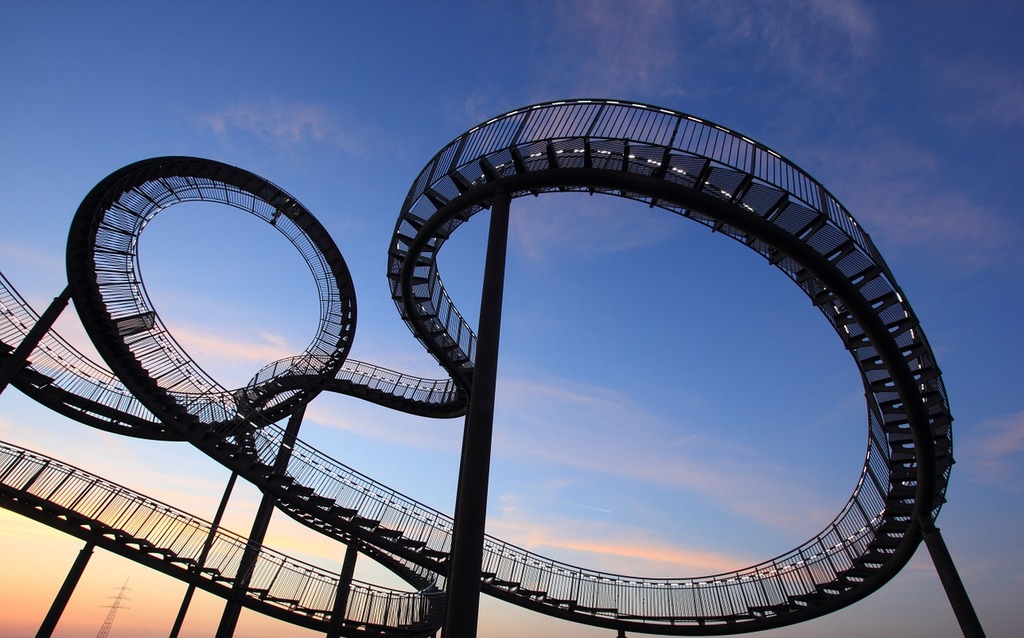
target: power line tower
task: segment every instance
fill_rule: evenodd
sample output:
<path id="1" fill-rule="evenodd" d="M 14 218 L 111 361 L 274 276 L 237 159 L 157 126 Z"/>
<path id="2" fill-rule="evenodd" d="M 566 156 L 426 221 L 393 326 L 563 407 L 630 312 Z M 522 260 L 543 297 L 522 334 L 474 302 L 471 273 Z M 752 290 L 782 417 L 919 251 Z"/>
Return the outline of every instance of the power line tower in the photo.
<path id="1" fill-rule="evenodd" d="M 113 603 L 107 606 L 109 611 L 104 622 L 95 638 L 107 638 L 117 612 L 121 609 L 129 609 L 128 607 L 124 607 L 123 603 L 130 600 L 125 593 L 131 590 L 127 587 L 128 579 L 125 582 L 118 590 L 118 594 L 114 599 Z"/>

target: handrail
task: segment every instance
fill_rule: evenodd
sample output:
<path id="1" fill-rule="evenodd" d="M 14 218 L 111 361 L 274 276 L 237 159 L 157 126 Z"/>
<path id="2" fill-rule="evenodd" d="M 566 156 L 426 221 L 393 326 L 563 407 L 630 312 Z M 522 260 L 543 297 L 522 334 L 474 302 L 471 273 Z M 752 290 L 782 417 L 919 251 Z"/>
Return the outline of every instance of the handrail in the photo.
<path id="1" fill-rule="evenodd" d="M 133 546 L 136 553 L 156 557 L 166 565 L 165 571 L 183 581 L 194 581 L 213 593 L 227 598 L 248 544 L 247 538 L 222 528 L 215 530 L 204 564 L 197 564 L 212 527 L 207 521 L 48 456 L 0 440 L 0 504 L 10 507 L 13 500 L 32 498 L 32 502 L 45 504 L 45 508 L 28 508 L 36 519 L 53 526 L 66 513 L 72 513 L 79 524 L 87 521 L 93 535 L 114 538 L 122 546 Z M 330 618 L 338 585 L 338 574 L 260 545 L 245 595 L 254 608 L 273 607 L 278 617 L 300 625 L 324 629 Z M 394 635 L 430 634 L 437 626 L 438 611 L 443 605 L 443 592 L 405 592 L 352 580 L 343 617 L 371 634 L 390 629 Z"/>

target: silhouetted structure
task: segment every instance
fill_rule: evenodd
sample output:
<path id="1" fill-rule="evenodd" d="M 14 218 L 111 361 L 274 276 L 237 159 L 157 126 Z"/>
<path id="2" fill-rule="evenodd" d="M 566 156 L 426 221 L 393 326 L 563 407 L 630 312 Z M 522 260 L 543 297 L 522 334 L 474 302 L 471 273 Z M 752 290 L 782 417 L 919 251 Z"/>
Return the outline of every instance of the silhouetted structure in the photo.
<path id="1" fill-rule="evenodd" d="M 5 366 L 17 387 L 41 402 L 89 425 L 135 436 L 186 440 L 263 491 L 270 503 L 299 521 L 381 561 L 420 590 L 449 592 L 445 638 L 475 636 L 478 591 L 548 615 L 619 631 L 683 635 L 736 633 L 784 626 L 826 614 L 860 600 L 893 578 L 925 538 L 966 635 L 982 633 L 933 521 L 944 499 L 952 460 L 952 420 L 938 367 L 916 316 L 871 240 L 845 208 L 819 183 L 771 149 L 714 123 L 666 109 L 608 100 L 576 100 L 532 105 L 495 118 L 464 133 L 439 152 L 417 177 L 403 205 L 390 245 L 388 279 L 401 316 L 451 377 L 426 381 L 347 359 L 355 318 L 354 290 L 341 254 L 319 222 L 290 195 L 252 173 L 209 160 L 177 157 L 149 159 L 118 170 L 90 191 L 72 222 L 67 255 L 69 289 L 86 330 L 113 374 L 84 358 L 49 330 L 27 366 L 16 360 Z M 800 287 L 837 333 L 861 374 L 867 402 L 869 442 L 861 478 L 849 500 L 825 529 L 789 552 L 740 570 L 710 576 L 653 579 L 606 574 L 546 558 L 483 534 L 504 255 L 504 228 L 512 199 L 554 191 L 582 191 L 624 197 L 693 220 L 756 251 Z M 156 213 L 180 201 L 209 201 L 237 207 L 266 221 L 293 242 L 309 265 L 321 296 L 321 326 L 304 353 L 266 366 L 244 388 L 224 390 L 180 349 L 151 306 L 138 270 L 138 236 Z M 455 519 L 394 492 L 318 451 L 278 425 L 324 390 L 344 392 L 415 414 L 452 417 L 468 412 Z M 479 342 L 441 284 L 435 256 L 459 225 L 486 207 L 493 211 Z M 4 279 L 5 324 L 0 326 L 0 339 L 12 352 L 37 319 Z M 229 597 L 236 604 L 255 605 L 250 562 L 238 560 L 217 573 L 237 587 Z M 434 594 L 418 621 L 439 624 Z M 358 635 L 368 630 L 347 616 L 339 634 Z M 314 611 L 321 627 L 334 612 L 325 599 Z M 210 589 L 202 564 L 186 578 Z M 286 607 L 300 608 L 299 600 L 281 598 Z M 28 486 L 17 490 L 49 502 Z M 391 625 L 396 634 L 410 631 L 409 626 Z"/>
<path id="2" fill-rule="evenodd" d="M 117 614 L 122 609 L 126 609 L 123 605 L 126 601 L 130 600 L 126 595 L 127 591 L 130 591 L 127 586 L 128 580 L 126 579 L 124 585 L 118 589 L 118 594 L 114 599 L 113 603 L 109 606 L 109 610 L 103 624 L 97 634 L 96 638 L 106 638 L 109 634 Z"/>

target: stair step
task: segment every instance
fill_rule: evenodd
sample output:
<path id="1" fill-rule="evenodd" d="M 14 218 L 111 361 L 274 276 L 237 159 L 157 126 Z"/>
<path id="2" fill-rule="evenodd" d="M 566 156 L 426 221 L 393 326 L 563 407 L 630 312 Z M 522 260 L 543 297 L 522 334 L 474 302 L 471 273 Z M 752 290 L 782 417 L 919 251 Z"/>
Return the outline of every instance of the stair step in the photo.
<path id="1" fill-rule="evenodd" d="M 448 558 L 449 554 L 446 552 L 425 547 L 419 552 L 423 555 L 436 560 L 442 561 Z"/>
<path id="2" fill-rule="evenodd" d="M 568 599 L 557 599 L 546 597 L 543 602 L 553 606 L 566 609 L 571 610 L 575 609 L 576 605 L 576 601 Z"/>
<path id="3" fill-rule="evenodd" d="M 336 503 L 329 507 L 329 514 L 342 517 L 346 519 L 351 519 L 356 517 L 357 511 L 353 509 L 341 506 Z"/>
<path id="4" fill-rule="evenodd" d="M 403 534 L 401 531 L 388 528 L 382 527 L 378 525 L 374 530 L 377 535 L 388 539 L 393 541 L 397 541 Z"/>
<path id="5" fill-rule="evenodd" d="M 514 590 L 519 587 L 519 583 L 514 581 L 510 581 L 494 578 L 489 583 L 493 585 L 505 589 Z"/>
<path id="6" fill-rule="evenodd" d="M 398 539 L 398 544 L 407 548 L 415 550 L 422 550 L 425 546 L 425 542 L 408 538 L 403 537 L 403 538 Z"/>
<path id="7" fill-rule="evenodd" d="M 596 615 L 618 615 L 618 610 L 615 608 L 590 607 L 577 605 L 574 611 Z"/>
<path id="8" fill-rule="evenodd" d="M 313 493 L 306 499 L 309 503 L 317 507 L 328 510 L 337 502 L 333 499 Z"/>
<path id="9" fill-rule="evenodd" d="M 353 517 L 350 522 L 361 527 L 372 530 L 377 528 L 380 522 L 379 520 L 369 519 L 358 515 Z"/>
<path id="10" fill-rule="evenodd" d="M 287 493 L 302 497 L 307 499 L 316 492 L 313 488 L 295 483 L 293 483 L 287 487 Z"/>
<path id="11" fill-rule="evenodd" d="M 147 553 L 151 555 L 159 557 L 166 561 L 167 561 L 172 557 L 176 555 L 174 551 L 170 549 L 164 548 L 157 548 L 148 549 Z"/>

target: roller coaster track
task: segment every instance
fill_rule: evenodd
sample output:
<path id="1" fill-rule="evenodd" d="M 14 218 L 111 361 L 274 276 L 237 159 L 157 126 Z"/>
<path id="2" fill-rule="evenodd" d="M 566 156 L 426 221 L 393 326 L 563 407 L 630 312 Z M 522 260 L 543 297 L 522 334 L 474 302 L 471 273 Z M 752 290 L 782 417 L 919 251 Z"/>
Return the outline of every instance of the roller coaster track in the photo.
<path id="1" fill-rule="evenodd" d="M 282 511 L 327 535 L 356 542 L 444 577 L 451 548 L 452 518 L 377 483 L 297 439 L 284 469 L 274 462 L 287 437 L 278 421 L 326 389 L 342 391 L 418 415 L 461 415 L 472 390 L 475 336 L 441 283 L 435 256 L 458 226 L 501 194 L 517 197 L 556 191 L 590 192 L 629 198 L 692 220 L 759 253 L 800 287 L 833 327 L 860 372 L 867 404 L 868 440 L 864 468 L 849 500 L 825 528 L 791 551 L 743 569 L 709 576 L 655 579 L 605 573 L 552 560 L 488 536 L 485 541 L 482 591 L 504 600 L 563 619 L 626 631 L 678 635 L 711 635 L 768 629 L 814 618 L 856 602 L 888 582 L 910 559 L 942 504 L 952 462 L 951 417 L 939 370 L 914 312 L 866 232 L 822 185 L 770 148 L 711 122 L 658 107 L 605 100 L 579 100 L 539 104 L 507 113 L 471 129 L 442 149 L 418 175 L 402 207 L 389 250 L 388 278 L 396 305 L 415 336 L 451 376 L 444 380 L 422 380 L 346 360 L 355 324 L 355 299 L 347 269 L 327 231 L 291 196 L 251 173 L 213 161 L 181 157 L 148 159 L 114 172 L 87 195 L 73 221 L 68 243 L 68 283 L 84 327 L 113 374 L 79 366 L 74 356 L 51 345 L 62 342 L 51 333 L 18 378 L 18 387 L 46 404 L 90 425 L 150 438 L 183 438 L 274 497 Z M 138 275 L 137 237 L 156 213 L 180 201 L 210 201 L 240 208 L 264 220 L 288 237 L 308 262 L 321 295 L 321 325 L 304 353 L 266 367 L 244 389 L 224 390 L 189 358 L 161 323 Z M 6 293 L 4 319 L 23 328 L 3 327 L 3 342 L 12 350 L 33 318 L 14 294 Z"/>
<path id="2" fill-rule="evenodd" d="M 0 504 L 4 507 L 181 580 L 195 583 L 208 592 L 224 597 L 230 597 L 248 541 L 244 537 L 218 528 L 209 542 L 211 525 L 203 520 L 60 461 L 10 444 L 0 441 Z M 338 576 L 328 571 L 261 546 L 245 590 L 244 605 L 261 613 L 312 629 L 326 630 L 338 590 Z M 439 623 L 443 592 L 406 593 L 353 581 L 348 591 L 343 633 L 350 636 L 424 636 L 433 634 Z"/>

